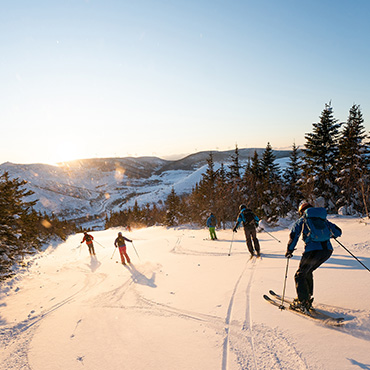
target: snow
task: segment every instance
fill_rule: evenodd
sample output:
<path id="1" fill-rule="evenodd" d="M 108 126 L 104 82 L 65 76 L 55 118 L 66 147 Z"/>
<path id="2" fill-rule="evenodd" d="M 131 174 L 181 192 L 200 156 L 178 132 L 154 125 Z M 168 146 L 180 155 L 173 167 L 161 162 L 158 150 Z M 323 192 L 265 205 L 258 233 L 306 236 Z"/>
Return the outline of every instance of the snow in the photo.
<path id="1" fill-rule="evenodd" d="M 315 306 L 333 314 L 345 317 L 346 322 L 343 327 L 331 327 L 292 312 L 281 311 L 261 298 L 270 289 L 282 292 L 287 260 L 284 256 L 289 230 L 282 227 L 267 230 L 276 240 L 266 232 L 258 233 L 263 257 L 249 259 L 242 230 L 233 236 L 231 230 L 217 230 L 218 241 L 208 240 L 208 229 L 150 227 L 127 232 L 117 228 L 93 233 L 97 259 L 90 258 L 86 244 L 79 248 L 82 235 L 73 235 L 66 242 L 52 246 L 28 261 L 27 267 L 14 278 L 2 284 L 0 292 L 0 369 L 64 370 L 83 369 L 95 370 L 130 369 L 140 370 L 239 369 L 368 369 L 370 365 L 370 298 L 369 294 L 370 274 L 338 244 L 333 242 L 335 249 L 333 256 L 315 272 Z M 344 234 L 339 240 L 366 265 L 370 267 L 370 224 L 358 218 L 343 216 L 331 216 L 330 220 L 342 228 Z M 135 243 L 128 243 L 128 251 L 133 263 L 129 267 L 118 264 L 118 251 L 114 252 L 113 243 L 119 230 Z M 291 297 L 295 295 L 293 277 L 298 265 L 303 245 L 300 241 L 294 257 L 290 259 L 286 294 Z"/>

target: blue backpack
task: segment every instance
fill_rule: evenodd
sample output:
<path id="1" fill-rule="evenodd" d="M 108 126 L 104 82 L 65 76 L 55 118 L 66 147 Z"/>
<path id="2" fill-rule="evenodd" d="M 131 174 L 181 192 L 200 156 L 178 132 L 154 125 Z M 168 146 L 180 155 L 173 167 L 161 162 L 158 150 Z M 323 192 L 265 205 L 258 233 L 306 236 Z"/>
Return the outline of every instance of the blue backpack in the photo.
<path id="1" fill-rule="evenodd" d="M 326 219 L 327 215 L 326 209 L 321 207 L 315 208 L 308 208 L 304 213 L 305 222 L 309 230 L 309 232 L 307 236 L 307 240 L 315 242 L 324 242 L 329 240 L 331 236 L 331 231 L 330 231 L 328 223 Z"/>

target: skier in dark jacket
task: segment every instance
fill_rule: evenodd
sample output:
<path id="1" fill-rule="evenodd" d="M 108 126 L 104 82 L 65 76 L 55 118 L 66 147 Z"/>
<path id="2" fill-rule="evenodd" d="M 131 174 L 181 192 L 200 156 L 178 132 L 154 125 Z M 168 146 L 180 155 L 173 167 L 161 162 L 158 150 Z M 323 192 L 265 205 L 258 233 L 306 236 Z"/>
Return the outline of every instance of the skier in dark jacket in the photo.
<path id="1" fill-rule="evenodd" d="M 340 228 L 326 219 L 327 213 L 325 208 L 318 207 L 316 208 L 304 201 L 299 208 L 299 212 L 300 218 L 296 221 L 291 230 L 286 253 L 284 257 L 291 258 L 301 234 L 304 242 L 305 246 L 298 269 L 295 274 L 295 280 L 297 296 L 292 305 L 292 309 L 298 309 L 307 313 L 312 306 L 313 298 L 313 271 L 331 257 L 333 248 L 330 242 L 331 237 L 337 237 L 341 236 L 342 232 Z"/>
<path id="2" fill-rule="evenodd" d="M 217 224 L 217 220 L 213 213 L 210 213 L 210 215 L 207 220 L 206 223 L 207 227 L 209 228 L 210 236 L 212 240 L 217 240 L 216 231 L 215 233 L 215 228 Z"/>
<path id="3" fill-rule="evenodd" d="M 258 258 L 260 255 L 260 247 L 259 242 L 257 238 L 256 232 L 256 228 L 259 222 L 259 218 L 253 213 L 251 209 L 248 209 L 245 205 L 241 205 L 239 208 L 240 211 L 235 225 L 232 232 L 237 232 L 237 229 L 241 222 L 243 224 L 247 246 L 252 257 L 255 251 Z M 251 243 L 253 239 L 253 244 Z M 254 249 L 253 247 L 254 244 Z"/>
<path id="4" fill-rule="evenodd" d="M 95 252 L 93 242 L 93 236 L 89 234 L 85 231 L 84 233 L 84 237 L 82 241 L 81 240 L 81 245 L 84 242 L 86 242 L 87 245 L 89 250 L 90 255 L 94 255 L 95 257 Z"/>
<path id="5" fill-rule="evenodd" d="M 119 248 L 120 255 L 122 264 L 125 265 L 127 260 L 127 263 L 130 263 L 130 259 L 127 253 L 125 241 L 131 242 L 133 241 L 123 236 L 121 232 L 120 233 L 119 231 L 118 236 L 115 240 L 114 245 Z M 126 257 L 126 262 L 125 260 Z"/>

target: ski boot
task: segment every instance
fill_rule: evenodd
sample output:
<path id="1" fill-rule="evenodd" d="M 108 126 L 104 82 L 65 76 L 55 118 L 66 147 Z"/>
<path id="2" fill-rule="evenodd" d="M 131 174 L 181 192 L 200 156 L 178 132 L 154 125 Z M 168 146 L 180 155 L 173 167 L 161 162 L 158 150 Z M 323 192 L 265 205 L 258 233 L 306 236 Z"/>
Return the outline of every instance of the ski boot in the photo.
<path id="1" fill-rule="evenodd" d="M 294 310 L 299 311 L 306 314 L 309 314 L 309 311 L 311 308 L 312 301 L 308 300 L 299 301 L 296 297 L 290 305 L 290 308 Z"/>

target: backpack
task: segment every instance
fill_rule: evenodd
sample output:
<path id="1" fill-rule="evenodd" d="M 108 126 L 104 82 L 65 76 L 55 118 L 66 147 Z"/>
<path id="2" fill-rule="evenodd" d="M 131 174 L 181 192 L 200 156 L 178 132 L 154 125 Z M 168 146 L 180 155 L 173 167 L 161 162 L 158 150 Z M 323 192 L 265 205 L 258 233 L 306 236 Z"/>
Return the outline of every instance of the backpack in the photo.
<path id="1" fill-rule="evenodd" d="M 256 224 L 252 221 L 255 221 L 255 219 L 254 215 L 252 211 L 247 209 L 245 209 L 242 211 L 245 222 L 244 220 L 244 226 L 253 226 Z"/>
<path id="2" fill-rule="evenodd" d="M 88 234 L 86 234 L 85 238 L 86 242 L 88 242 L 92 241 L 92 239 L 90 235 Z"/>
<path id="3" fill-rule="evenodd" d="M 309 230 L 307 237 L 307 241 L 320 242 L 324 242 L 329 240 L 331 236 L 331 231 L 330 231 L 328 223 L 326 219 L 327 214 L 326 209 L 321 207 L 315 208 L 309 208 L 304 212 L 304 216 L 305 222 Z"/>
<path id="4" fill-rule="evenodd" d="M 216 221 L 216 217 L 212 215 L 211 217 L 210 215 L 210 223 L 211 227 L 216 227 L 217 222 Z"/>

